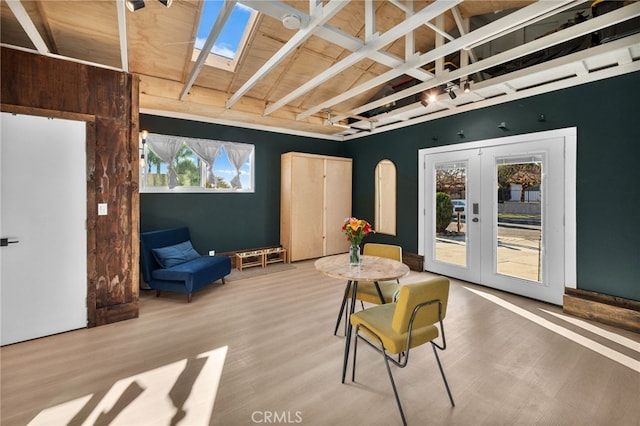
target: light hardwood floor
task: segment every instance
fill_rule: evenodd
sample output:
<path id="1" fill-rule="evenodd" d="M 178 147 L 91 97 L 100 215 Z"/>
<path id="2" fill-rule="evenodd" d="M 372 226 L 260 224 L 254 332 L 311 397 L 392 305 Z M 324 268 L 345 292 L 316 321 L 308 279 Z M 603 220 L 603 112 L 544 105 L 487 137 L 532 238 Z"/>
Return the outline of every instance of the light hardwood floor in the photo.
<path id="1" fill-rule="evenodd" d="M 141 292 L 140 318 L 93 329 L 83 329 L 1 348 L 1 424 L 5 426 L 33 424 L 218 425 L 242 425 L 284 423 L 314 425 L 397 425 L 401 422 L 381 356 L 364 345 L 360 345 L 356 382 L 340 383 L 344 338 L 332 334 L 345 283 L 316 273 L 312 261 L 294 262 L 295 269 L 212 286 L 195 294 L 192 303 L 187 305 L 185 296 L 167 294 L 155 299 L 153 292 Z M 440 354 L 457 407 L 451 408 L 429 345 L 413 350 L 407 369 L 393 369 L 409 425 L 640 425 L 640 335 L 595 323 L 567 321 L 558 307 L 453 280 L 445 326 L 448 348 Z M 413 282 L 429 278 L 432 274 L 412 272 L 403 282 Z"/>

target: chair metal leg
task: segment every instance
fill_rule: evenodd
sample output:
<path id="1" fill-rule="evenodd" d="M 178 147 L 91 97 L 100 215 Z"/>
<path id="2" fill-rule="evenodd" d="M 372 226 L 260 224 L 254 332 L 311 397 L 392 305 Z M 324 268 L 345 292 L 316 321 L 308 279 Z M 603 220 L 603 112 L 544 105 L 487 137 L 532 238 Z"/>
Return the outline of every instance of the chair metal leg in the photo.
<path id="1" fill-rule="evenodd" d="M 359 336 L 359 326 L 357 326 L 355 332 L 355 338 L 354 345 L 353 356 L 352 377 L 352 382 L 356 381 L 355 380 L 356 362 L 357 355 L 357 351 Z"/>
<path id="2" fill-rule="evenodd" d="M 345 347 L 344 360 L 343 365 L 342 378 L 341 382 L 344 384 L 345 380 L 349 354 L 350 344 L 352 333 L 352 327 L 349 321 L 347 319 L 347 329 Z M 353 281 L 351 284 L 352 288 L 352 295 L 349 313 L 353 313 L 355 310 L 355 303 L 356 301 L 355 296 L 357 293 L 357 281 Z"/>
<path id="3" fill-rule="evenodd" d="M 390 379 L 394 394 L 397 404 L 402 420 L 404 426 L 408 425 L 407 424 L 403 409 L 400 400 L 394 379 L 390 368 L 388 356 L 382 347 L 382 353 L 385 363 L 386 368 Z"/>
<path id="4" fill-rule="evenodd" d="M 334 335 L 337 335 L 337 330 L 341 321 L 342 316 L 345 311 L 346 304 L 348 297 L 348 293 L 351 286 L 351 281 L 348 281 L 344 294 L 336 324 L 334 330 Z"/>
<path id="5" fill-rule="evenodd" d="M 455 407 L 455 405 L 445 374 L 438 355 L 436 345 L 432 342 L 431 342 L 435 357 L 440 371 L 451 403 L 451 405 Z"/>
<path id="6" fill-rule="evenodd" d="M 349 324 L 349 313 L 345 308 L 344 317 L 345 321 L 344 326 L 344 333 L 345 337 L 347 335 L 347 331 Z"/>

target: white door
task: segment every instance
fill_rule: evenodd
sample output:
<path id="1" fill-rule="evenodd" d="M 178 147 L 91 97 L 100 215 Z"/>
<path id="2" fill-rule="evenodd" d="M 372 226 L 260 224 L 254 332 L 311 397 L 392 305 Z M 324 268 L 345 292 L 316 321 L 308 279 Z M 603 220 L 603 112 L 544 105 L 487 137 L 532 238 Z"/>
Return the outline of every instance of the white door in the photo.
<path id="1" fill-rule="evenodd" d="M 556 304 L 561 305 L 565 286 L 575 288 L 575 128 L 560 131 L 546 132 L 438 148 L 421 150 L 420 155 L 424 172 L 421 177 L 421 203 L 420 246 L 425 257 L 425 270 L 461 279 Z M 437 193 L 446 194 L 455 202 L 451 217 L 437 211 Z"/>
<path id="2" fill-rule="evenodd" d="M 87 327 L 86 216 L 86 184 L 85 123 L 74 121 L 2 113 L 0 145 L 0 236 L 9 243 L 0 248 L 0 283 L 1 329 L 0 344 L 4 345 L 75 329 Z"/>

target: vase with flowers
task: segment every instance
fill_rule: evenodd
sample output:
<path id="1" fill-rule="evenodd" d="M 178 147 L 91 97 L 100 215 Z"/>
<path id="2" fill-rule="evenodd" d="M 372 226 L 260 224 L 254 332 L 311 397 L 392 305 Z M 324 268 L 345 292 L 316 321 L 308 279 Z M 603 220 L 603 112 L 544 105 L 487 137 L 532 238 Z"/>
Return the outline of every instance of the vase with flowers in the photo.
<path id="1" fill-rule="evenodd" d="M 349 266 L 356 266 L 360 265 L 360 244 L 363 238 L 370 233 L 374 232 L 370 224 L 365 220 L 350 217 L 345 219 L 342 229 L 350 243 L 349 256 Z"/>

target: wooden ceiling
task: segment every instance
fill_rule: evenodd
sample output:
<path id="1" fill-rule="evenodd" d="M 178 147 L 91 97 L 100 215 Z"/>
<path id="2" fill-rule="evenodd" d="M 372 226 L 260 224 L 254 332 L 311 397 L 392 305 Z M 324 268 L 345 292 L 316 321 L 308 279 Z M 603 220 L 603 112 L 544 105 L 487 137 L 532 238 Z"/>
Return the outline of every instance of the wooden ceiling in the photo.
<path id="1" fill-rule="evenodd" d="M 434 117 L 469 109 L 468 105 L 494 98 L 495 86 L 477 81 L 494 77 L 477 73 L 507 61 L 496 52 L 478 58 L 476 47 L 502 32 L 508 34 L 558 14 L 572 12 L 577 8 L 588 10 L 590 3 L 567 0 L 541 1 L 512 1 L 334 0 L 240 1 L 259 12 L 244 49 L 233 72 L 206 65 L 197 67 L 194 45 L 203 0 L 175 0 L 169 9 L 156 0 L 146 0 L 146 7 L 135 12 L 127 11 L 122 0 L 66 0 L 50 1 L 2 0 L 1 5 L 1 41 L 3 45 L 35 50 L 40 53 L 124 70 L 140 76 L 140 107 L 143 112 L 331 138 L 339 140 L 373 132 L 391 124 L 400 127 L 424 119 L 427 112 Z M 448 85 L 459 93 L 455 101 L 441 89 L 438 104 L 420 105 L 422 93 L 434 87 L 444 88 Z M 634 39 L 622 46 L 623 56 L 637 68 L 638 42 Z M 628 20 L 640 15 L 638 2 L 631 2 L 612 22 Z M 287 30 L 280 19 L 294 12 L 302 22 L 300 30 Z M 462 82 L 475 75 L 476 84 L 471 94 L 462 94 Z M 501 76 L 499 91 L 507 92 L 511 79 L 526 78 L 519 73 L 508 80 Z M 329 109 L 335 123 L 349 124 L 351 128 L 333 126 L 327 121 Z M 576 24 L 563 40 L 585 32 L 575 30 Z M 594 29 L 606 24 L 590 19 Z M 513 52 L 523 44 L 514 39 Z M 397 103 L 403 107 L 389 110 L 388 106 Z M 371 112 L 385 105 L 384 113 Z M 606 48 L 591 55 L 605 54 Z"/>

